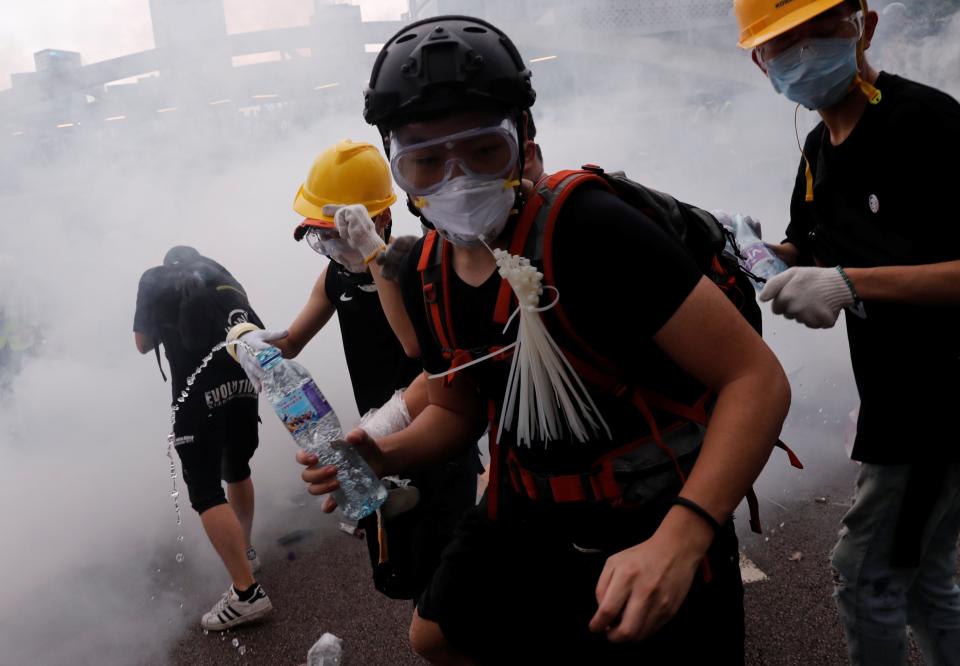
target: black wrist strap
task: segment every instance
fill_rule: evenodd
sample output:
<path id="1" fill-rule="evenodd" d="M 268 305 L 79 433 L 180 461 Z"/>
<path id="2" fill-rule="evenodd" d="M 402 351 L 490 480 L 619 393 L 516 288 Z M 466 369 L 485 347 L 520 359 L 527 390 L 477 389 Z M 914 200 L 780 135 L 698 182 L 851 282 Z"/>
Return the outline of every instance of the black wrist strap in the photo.
<path id="1" fill-rule="evenodd" d="M 678 496 L 672 499 L 671 504 L 685 507 L 698 515 L 711 526 L 714 532 L 719 532 L 723 526 L 709 513 L 702 507 L 688 498 Z"/>

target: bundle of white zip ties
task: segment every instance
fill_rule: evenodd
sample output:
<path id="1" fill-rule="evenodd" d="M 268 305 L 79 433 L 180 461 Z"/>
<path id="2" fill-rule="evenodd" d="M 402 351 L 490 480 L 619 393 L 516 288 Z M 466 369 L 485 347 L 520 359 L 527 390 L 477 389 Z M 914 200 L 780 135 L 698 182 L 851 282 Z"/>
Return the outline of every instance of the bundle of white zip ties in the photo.
<path id="1" fill-rule="evenodd" d="M 510 430 L 516 413 L 516 442 L 528 446 L 534 441 L 561 440 L 565 429 L 580 442 L 585 442 L 597 433 L 602 425 L 608 438 L 612 438 L 610 429 L 583 383 L 547 330 L 540 315 L 555 306 L 559 300 L 559 292 L 553 286 L 542 287 L 542 275 L 525 257 L 512 255 L 502 249 L 491 249 L 502 278 L 507 280 L 518 299 L 519 306 L 511 315 L 504 328 L 504 333 L 519 313 L 518 333 L 516 341 L 497 351 L 441 374 L 430 376 L 436 378 L 455 372 L 515 348 L 508 379 L 497 436 L 499 442 L 505 428 Z M 555 297 L 548 305 L 540 307 L 539 302 L 545 288 L 554 292 Z"/>

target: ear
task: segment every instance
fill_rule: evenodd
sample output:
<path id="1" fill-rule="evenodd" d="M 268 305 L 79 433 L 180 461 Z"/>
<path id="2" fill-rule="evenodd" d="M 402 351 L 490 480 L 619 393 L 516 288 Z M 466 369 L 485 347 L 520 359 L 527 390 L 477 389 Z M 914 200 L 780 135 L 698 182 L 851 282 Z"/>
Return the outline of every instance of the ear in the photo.
<path id="1" fill-rule="evenodd" d="M 761 70 L 767 76 L 767 70 L 761 62 L 758 57 L 756 49 L 752 49 L 751 52 L 751 58 L 757 67 L 761 69 Z"/>
<path id="2" fill-rule="evenodd" d="M 865 16 L 864 23 L 863 51 L 866 51 L 870 46 L 876 30 L 879 20 L 879 14 L 873 10 L 869 10 Z"/>
<path id="3" fill-rule="evenodd" d="M 375 226 L 380 233 L 385 228 L 391 225 L 392 221 L 392 216 L 391 209 L 388 208 L 378 214 L 375 220 Z"/>
<path id="4" fill-rule="evenodd" d="M 536 145 L 535 141 L 529 139 L 524 141 L 523 147 L 524 163 L 528 165 L 533 163 L 536 159 Z"/>

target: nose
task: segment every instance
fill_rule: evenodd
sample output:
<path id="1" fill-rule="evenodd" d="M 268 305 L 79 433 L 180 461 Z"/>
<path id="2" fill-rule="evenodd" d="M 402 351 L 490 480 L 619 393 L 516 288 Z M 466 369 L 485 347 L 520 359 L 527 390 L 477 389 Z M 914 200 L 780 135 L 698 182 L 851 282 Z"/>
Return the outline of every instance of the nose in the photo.
<path id="1" fill-rule="evenodd" d="M 450 179 L 466 175 L 462 167 L 462 162 L 459 158 L 453 157 L 448 162 L 448 177 Z"/>

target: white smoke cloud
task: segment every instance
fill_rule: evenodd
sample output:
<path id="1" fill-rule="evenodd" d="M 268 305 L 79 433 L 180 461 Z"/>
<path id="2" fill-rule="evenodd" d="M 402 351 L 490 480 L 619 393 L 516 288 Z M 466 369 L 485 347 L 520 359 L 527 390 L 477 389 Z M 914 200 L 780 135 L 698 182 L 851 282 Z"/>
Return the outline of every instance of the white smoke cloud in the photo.
<path id="1" fill-rule="evenodd" d="M 314 155 L 342 137 L 377 142 L 376 132 L 362 123 L 358 94 L 351 110 L 321 110 L 307 122 L 281 130 L 268 109 L 256 120 L 197 115 L 163 117 L 113 138 L 89 130 L 65 133 L 23 150 L 0 188 L 0 305 L 41 330 L 43 343 L 16 378 L 13 392 L 0 400 L 0 570 L 7 572 L 0 604 L 0 641 L 4 663 L 100 663 L 161 662 L 171 639 L 195 619 L 196 608 L 179 609 L 184 584 L 213 600 L 225 578 L 180 485 L 186 543 L 177 545 L 166 454 L 169 388 L 160 381 L 152 357 L 135 353 L 130 330 L 138 277 L 174 244 L 190 244 L 227 266 L 247 289 L 254 306 L 269 327 L 284 327 L 297 315 L 322 267 L 322 259 L 290 238 L 297 219 L 289 205 Z M 710 52 L 724 55 L 722 67 L 672 41 L 672 61 L 665 66 L 643 58 L 618 61 L 613 54 L 580 63 L 570 54 L 532 65 L 540 95 L 534 111 L 548 171 L 595 162 L 702 206 L 749 213 L 762 220 L 765 238 L 778 241 L 787 224 L 788 202 L 799 158 L 793 126 L 793 105 L 776 96 L 745 54 L 734 51 L 732 33 L 727 45 Z M 842 328 L 816 333 L 779 318 L 766 317 L 766 337 L 793 379 L 794 403 L 785 437 L 813 467 L 825 448 L 840 447 L 846 416 L 856 400 Z M 255 541 L 285 526 L 267 527 L 301 490 L 290 441 L 264 405 L 260 448 L 252 463 L 259 501 Z M 960 21 L 958 17 L 940 34 L 883 54 L 904 61 L 903 73 L 956 94 L 960 91 Z M 332 322 L 307 348 L 302 359 L 347 424 L 357 419 L 336 327 Z M 760 486 L 770 494 L 795 477 L 776 454 Z M 396 234 L 413 233 L 419 228 L 401 204 L 395 206 Z M 817 119 L 811 113 L 801 116 L 801 138 Z M 528 58 L 544 52 L 521 42 Z M 602 267 L 603 257 L 585 257 L 586 263 Z M 182 549 L 185 565 L 177 566 L 173 556 Z M 75 613 L 54 610 L 74 603 Z M 52 623 L 62 640 L 50 640 Z M 578 44 L 576 32 L 562 41 Z M 155 118 L 155 107 L 140 110 Z"/>

